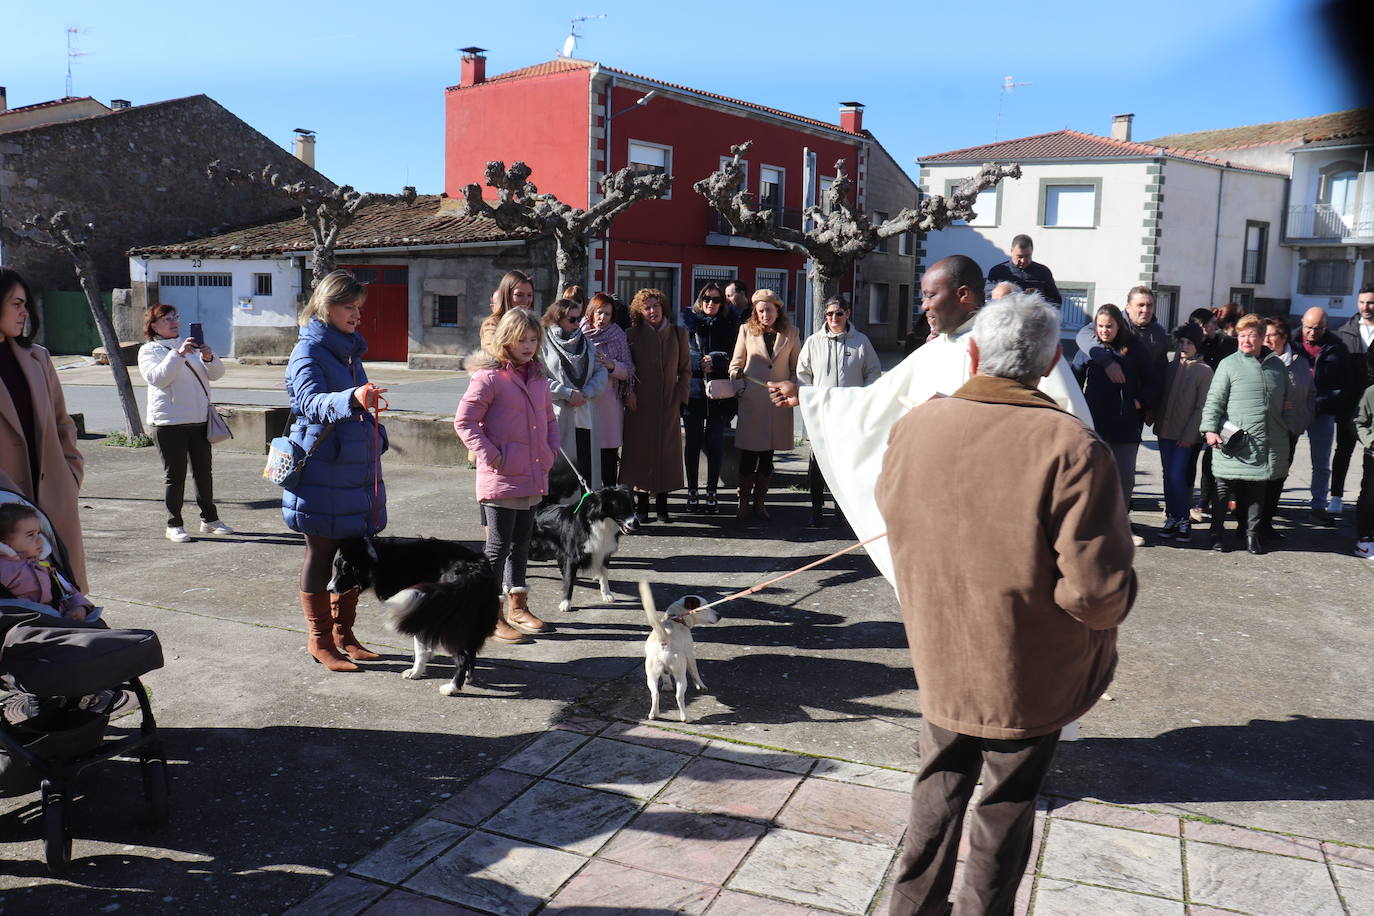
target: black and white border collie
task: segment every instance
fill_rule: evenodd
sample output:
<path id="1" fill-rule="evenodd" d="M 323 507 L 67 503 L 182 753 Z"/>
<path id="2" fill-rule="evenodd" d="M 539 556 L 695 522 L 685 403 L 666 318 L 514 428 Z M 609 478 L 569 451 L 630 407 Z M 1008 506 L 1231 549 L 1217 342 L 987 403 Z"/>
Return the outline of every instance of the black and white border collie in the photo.
<path id="1" fill-rule="evenodd" d="M 639 529 L 633 493 L 625 486 L 603 488 L 587 495 L 575 503 L 564 505 L 546 505 L 536 510 L 530 553 L 531 560 L 557 560 L 562 574 L 562 599 L 558 608 L 564 612 L 572 610 L 572 597 L 579 571 L 599 580 L 602 599 L 608 603 L 617 600 L 610 589 L 608 569 L 609 561 L 618 549 L 621 536 Z"/>
<path id="2" fill-rule="evenodd" d="M 455 666 L 454 678 L 439 689 L 446 697 L 458 694 L 470 676 L 478 653 L 496 627 L 500 611 L 500 587 L 488 561 L 479 553 L 457 542 L 426 538 L 380 537 L 345 541 L 334 561 L 334 576 L 328 587 L 334 593 L 370 588 L 385 604 L 391 629 L 414 638 L 414 665 L 401 675 L 409 680 L 423 678 L 436 649 L 452 656 Z"/>

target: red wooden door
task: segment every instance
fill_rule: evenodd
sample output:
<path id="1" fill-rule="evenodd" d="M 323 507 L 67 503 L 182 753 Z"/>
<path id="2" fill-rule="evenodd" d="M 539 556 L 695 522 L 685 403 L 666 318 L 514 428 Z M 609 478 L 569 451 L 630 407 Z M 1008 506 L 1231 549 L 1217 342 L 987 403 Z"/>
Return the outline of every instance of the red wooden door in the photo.
<path id="1" fill-rule="evenodd" d="M 406 361 L 408 357 L 408 268 L 401 266 L 374 265 L 339 265 L 343 269 L 349 271 L 357 280 L 367 285 L 368 293 L 359 329 L 368 345 L 365 361 Z"/>

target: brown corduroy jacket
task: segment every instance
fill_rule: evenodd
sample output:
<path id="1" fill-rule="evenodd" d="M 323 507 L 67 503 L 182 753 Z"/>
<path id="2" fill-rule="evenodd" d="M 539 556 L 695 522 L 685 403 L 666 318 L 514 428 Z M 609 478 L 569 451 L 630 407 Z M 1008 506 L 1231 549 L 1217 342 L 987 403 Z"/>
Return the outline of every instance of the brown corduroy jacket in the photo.
<path id="1" fill-rule="evenodd" d="M 1021 739 L 1052 733 L 1091 709 L 1111 681 L 1116 662 L 1116 628 L 1129 612 L 1136 594 L 1131 535 L 1112 454 L 1100 438 L 1042 394 L 1013 380 L 976 375 L 948 398 L 935 399 L 915 407 L 893 427 L 875 496 L 887 524 L 901 605 L 925 719 L 950 731 L 992 739 Z"/>

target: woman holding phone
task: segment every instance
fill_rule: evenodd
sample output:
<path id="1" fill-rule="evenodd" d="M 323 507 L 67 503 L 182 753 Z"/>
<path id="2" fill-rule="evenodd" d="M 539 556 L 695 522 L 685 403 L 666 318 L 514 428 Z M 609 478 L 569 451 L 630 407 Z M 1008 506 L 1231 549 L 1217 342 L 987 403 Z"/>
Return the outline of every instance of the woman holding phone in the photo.
<path id="1" fill-rule="evenodd" d="M 205 534 L 230 535 L 236 532 L 219 518 L 213 495 L 212 448 L 207 436 L 207 419 L 210 408 L 209 383 L 224 376 L 224 364 L 203 341 L 193 336 L 181 337 L 178 312 L 171 305 L 153 304 L 144 313 L 144 334 L 148 342 L 139 349 L 139 372 L 148 385 L 146 422 L 151 428 L 164 468 L 164 500 L 167 510 L 166 539 L 182 544 L 193 540 L 184 527 L 182 512 L 188 460 L 191 468 L 201 518 L 200 531 Z"/>
<path id="2" fill-rule="evenodd" d="M 361 359 L 368 346 L 358 330 L 367 289 L 345 270 L 335 270 L 318 282 L 302 315 L 300 336 L 289 360 L 285 380 L 293 414 L 289 436 L 308 456 L 299 481 L 283 493 L 283 517 L 288 527 L 304 535 L 306 551 L 299 582 L 300 600 L 309 631 L 308 654 L 331 671 L 358 671 L 354 661 L 376 660 L 379 656 L 360 645 L 353 633 L 359 591 L 356 587 L 342 594 L 328 591 L 333 561 L 344 540 L 373 536 L 386 527 L 385 493 L 379 458 L 389 445 L 384 428 L 377 424 L 372 411 L 384 391 L 368 381 Z"/>

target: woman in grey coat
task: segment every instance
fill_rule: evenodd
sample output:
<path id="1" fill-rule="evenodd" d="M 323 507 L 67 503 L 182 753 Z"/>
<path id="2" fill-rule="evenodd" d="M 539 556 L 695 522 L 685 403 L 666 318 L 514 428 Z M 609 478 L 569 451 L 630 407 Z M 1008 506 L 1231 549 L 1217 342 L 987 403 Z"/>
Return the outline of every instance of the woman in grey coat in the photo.
<path id="1" fill-rule="evenodd" d="M 832 298 L 824 304 L 825 327 L 808 337 L 799 356 L 797 374 L 800 384 L 824 387 L 865 387 L 878 380 L 882 371 L 876 350 L 865 334 L 852 327 L 850 307 L 838 298 Z M 825 487 L 823 477 L 813 455 L 809 460 L 808 473 L 811 502 L 811 527 L 820 527 L 822 523 Z"/>
<path id="2" fill-rule="evenodd" d="M 1219 552 L 1225 549 L 1223 537 L 1226 508 L 1230 500 L 1245 510 L 1240 528 L 1246 533 L 1246 548 L 1252 555 L 1265 553 L 1259 536 L 1269 481 L 1286 476 L 1289 464 L 1288 447 L 1292 421 L 1293 383 L 1283 362 L 1263 346 L 1263 321 L 1256 315 L 1247 315 L 1237 325 L 1238 351 L 1219 362 L 1210 387 L 1200 427 L 1213 454 L 1213 471 L 1220 495 L 1211 523 L 1211 548 Z M 1231 434 L 1229 424 L 1240 431 Z"/>

